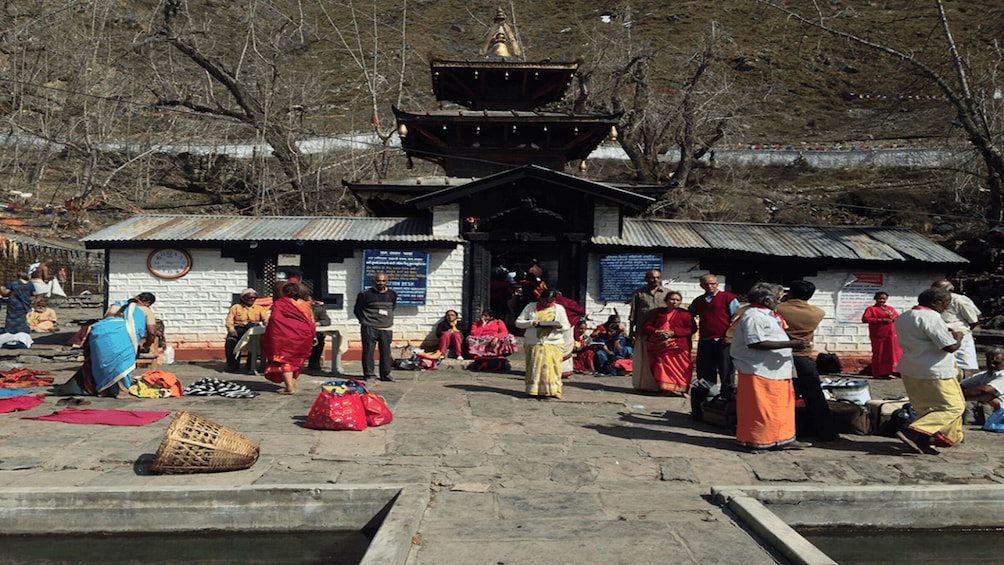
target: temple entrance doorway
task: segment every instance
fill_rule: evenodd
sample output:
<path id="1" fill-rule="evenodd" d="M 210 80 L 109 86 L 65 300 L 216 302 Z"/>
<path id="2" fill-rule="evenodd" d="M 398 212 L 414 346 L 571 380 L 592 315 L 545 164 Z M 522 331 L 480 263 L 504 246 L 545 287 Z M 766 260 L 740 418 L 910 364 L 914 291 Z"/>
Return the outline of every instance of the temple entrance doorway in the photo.
<path id="1" fill-rule="evenodd" d="M 585 290 L 584 268 L 581 264 L 582 248 L 580 242 L 554 241 L 552 236 L 552 241 L 522 242 L 475 242 L 471 247 L 470 310 L 466 315 L 468 320 L 475 320 L 482 309 L 490 309 L 496 318 L 503 319 L 509 325 L 527 301 L 520 296 L 521 283 L 534 273 L 547 283 L 548 287 L 558 289 L 564 295 L 579 302 Z"/>

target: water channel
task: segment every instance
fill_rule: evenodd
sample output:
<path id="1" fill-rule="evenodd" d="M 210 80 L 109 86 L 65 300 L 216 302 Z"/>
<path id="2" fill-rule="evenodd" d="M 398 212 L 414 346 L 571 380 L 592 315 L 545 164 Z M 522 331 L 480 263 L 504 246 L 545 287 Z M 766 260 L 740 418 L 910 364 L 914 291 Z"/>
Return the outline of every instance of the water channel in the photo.
<path id="1" fill-rule="evenodd" d="M 359 531 L 337 530 L 319 532 L 253 533 L 214 532 L 194 533 L 107 535 L 98 534 L 47 536 L 0 536 L 0 565 L 54 565 L 71 564 L 120 565 L 142 563 L 146 565 L 163 565 L 181 563 L 197 563 L 203 565 L 299 565 L 318 564 L 355 565 L 361 563 L 369 545 L 370 539 Z"/>
<path id="2" fill-rule="evenodd" d="M 842 565 L 898 565 L 906 563 L 921 563 L 926 565 L 947 564 L 957 565 L 969 563 L 980 564 L 993 563 L 1000 559 L 1002 529 L 947 529 L 925 530 L 899 530 L 832 528 L 796 528 L 800 534 L 835 561 Z"/>

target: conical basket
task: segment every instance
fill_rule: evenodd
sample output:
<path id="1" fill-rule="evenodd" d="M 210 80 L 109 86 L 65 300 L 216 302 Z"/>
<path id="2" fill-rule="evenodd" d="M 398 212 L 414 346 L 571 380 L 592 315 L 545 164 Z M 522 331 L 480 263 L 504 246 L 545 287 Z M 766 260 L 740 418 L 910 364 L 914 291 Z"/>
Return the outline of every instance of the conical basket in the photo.
<path id="1" fill-rule="evenodd" d="M 183 411 L 175 415 L 150 465 L 150 470 L 155 473 L 168 474 L 179 474 L 202 473 L 241 470 L 249 468 L 256 462 L 260 451 L 259 444 L 233 430 L 198 415 Z"/>

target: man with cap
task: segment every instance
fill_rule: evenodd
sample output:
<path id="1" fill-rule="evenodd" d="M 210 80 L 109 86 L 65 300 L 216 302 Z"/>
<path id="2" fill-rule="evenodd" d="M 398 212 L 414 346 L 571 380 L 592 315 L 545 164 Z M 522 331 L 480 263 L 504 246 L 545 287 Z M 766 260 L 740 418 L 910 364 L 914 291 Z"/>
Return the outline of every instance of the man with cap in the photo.
<path id="1" fill-rule="evenodd" d="M 256 303 L 258 296 L 257 292 L 252 288 L 246 288 L 241 292 L 239 302 L 231 307 L 226 319 L 227 336 L 225 344 L 225 350 L 227 369 L 233 371 L 239 369 L 239 362 L 234 351 L 235 346 L 241 338 L 252 326 L 266 324 L 268 320 L 268 311 L 262 306 Z"/>

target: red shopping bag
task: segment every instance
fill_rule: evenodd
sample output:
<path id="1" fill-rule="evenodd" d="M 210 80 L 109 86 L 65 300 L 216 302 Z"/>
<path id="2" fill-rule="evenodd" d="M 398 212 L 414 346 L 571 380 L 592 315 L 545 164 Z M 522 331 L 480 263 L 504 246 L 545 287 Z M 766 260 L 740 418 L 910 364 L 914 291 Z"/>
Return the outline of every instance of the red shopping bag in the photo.
<path id="1" fill-rule="evenodd" d="M 348 430 L 361 431 L 367 429 L 367 418 L 361 395 L 354 393 L 339 395 L 327 391 L 323 391 L 315 398 L 304 424 L 305 428 L 324 430 Z"/>
<path id="2" fill-rule="evenodd" d="M 393 414 L 382 397 L 369 391 L 364 384 L 358 381 L 352 380 L 351 382 L 361 389 L 360 396 L 363 407 L 365 412 L 367 425 L 375 427 L 384 425 L 390 423 L 393 419 Z"/>

